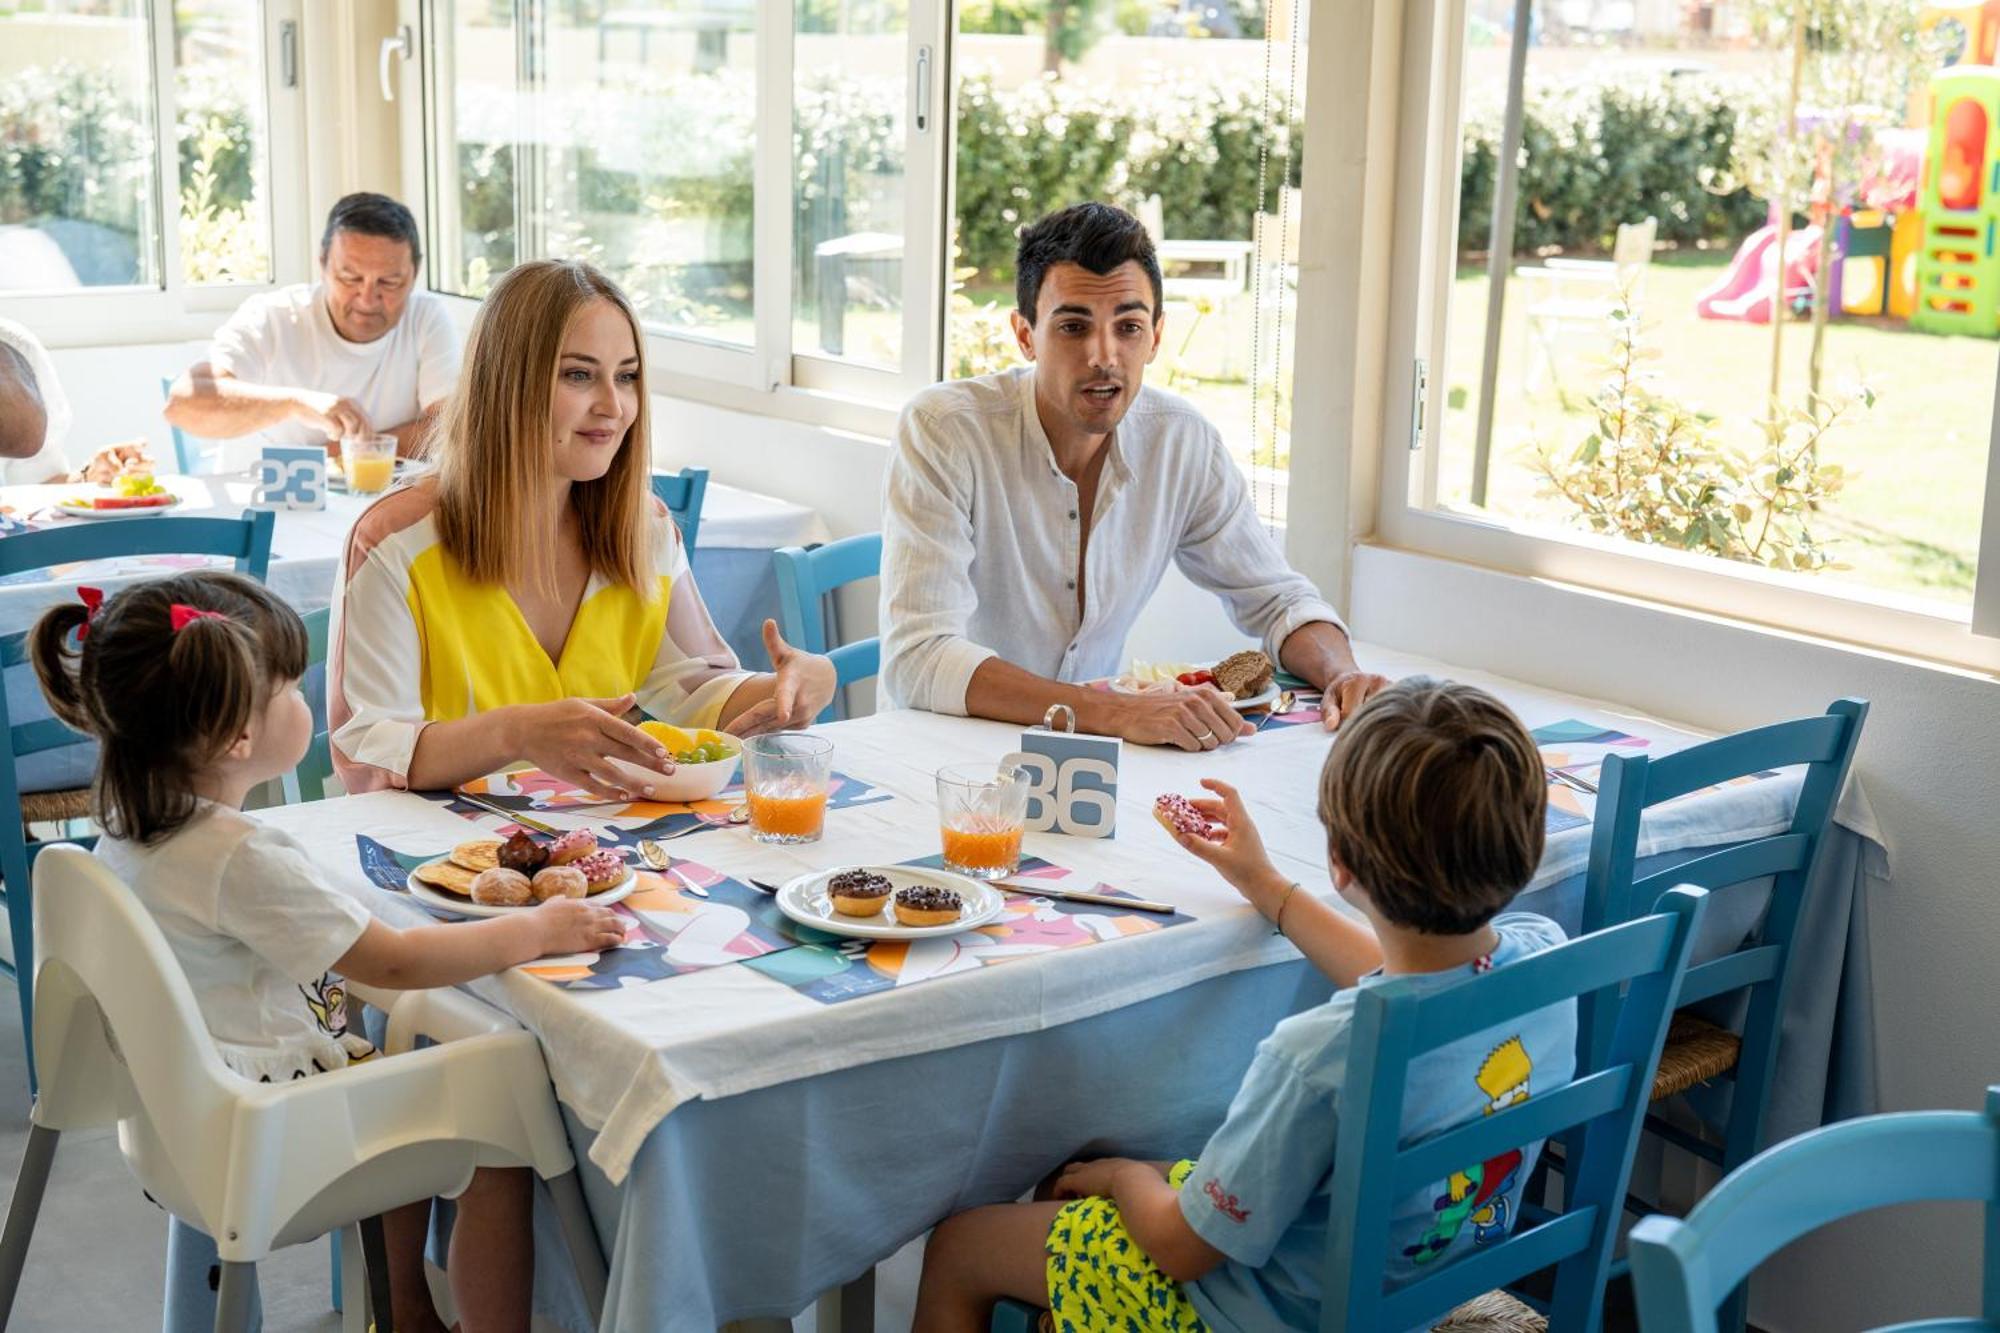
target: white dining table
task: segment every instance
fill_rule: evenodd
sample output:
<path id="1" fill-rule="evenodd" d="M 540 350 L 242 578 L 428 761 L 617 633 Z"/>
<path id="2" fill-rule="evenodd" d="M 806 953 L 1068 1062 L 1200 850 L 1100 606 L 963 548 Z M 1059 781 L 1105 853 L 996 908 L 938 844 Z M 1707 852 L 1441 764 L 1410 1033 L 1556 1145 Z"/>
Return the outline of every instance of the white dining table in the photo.
<path id="1" fill-rule="evenodd" d="M 1278 865 L 1311 893 L 1332 900 L 1315 800 L 1316 775 L 1332 740 L 1314 724 L 1270 729 L 1208 755 L 1125 745 L 1120 762 L 1116 837 L 1098 840 L 1029 833 L 1023 849 L 1090 881 L 1174 905 L 1177 924 L 1146 930 L 1129 913 L 1098 916 L 1066 947 L 980 954 L 992 942 L 961 937 L 869 963 L 872 992 L 831 1003 L 771 961 L 720 961 L 685 973 L 588 990 L 519 970 L 473 987 L 538 1034 L 573 1134 L 612 1276 L 604 1329 L 712 1329 L 728 1319 L 789 1315 L 893 1252 L 954 1208 L 1016 1196 L 1057 1163 L 1087 1147 L 1159 1155 L 1195 1153 L 1225 1107 L 1258 1039 L 1286 1014 L 1325 999 L 1329 986 L 1223 882 L 1177 847 L 1149 815 L 1154 796 L 1218 776 L 1241 787 Z M 756 843 L 742 827 L 716 827 L 667 844 L 697 871 L 777 884 L 812 869 L 924 857 L 939 850 L 933 773 L 943 763 L 997 759 L 1018 746 L 1019 728 L 923 713 L 889 712 L 820 729 L 835 746 L 834 767 L 887 797 L 829 812 L 822 841 L 793 847 Z M 1887 878 L 1882 840 L 1859 784 L 1850 783 L 1802 932 L 1772 1113 L 1773 1134 L 1874 1107 L 1864 892 Z M 360 861 L 362 838 L 409 855 L 438 853 L 467 838 L 475 822 L 422 794 L 380 792 L 259 813 L 300 840 L 327 875 L 391 918 L 421 919 L 412 901 L 369 884 Z M 1650 812 L 1642 831 L 1642 866 L 1783 829 L 1798 791 L 1797 771 L 1699 794 Z M 1699 732 L 1593 701 L 1362 645 L 1356 652 L 1375 671 L 1448 675 L 1491 687 L 1533 728 L 1574 721 L 1619 732 L 1657 756 L 1701 740 Z M 1552 832 L 1539 873 L 1515 904 L 1576 928 L 1589 830 L 1587 818 Z M 1753 928 L 1761 906 L 1711 914 L 1702 949 L 1726 950 Z M 581 1309 L 548 1274 L 543 1310 L 574 1327 Z M 717 907 L 688 899 L 672 907 L 712 928 Z M 541 817 L 561 827 L 591 822 L 603 812 L 551 811 Z M 755 904 L 730 907 L 748 925 L 774 918 Z"/>

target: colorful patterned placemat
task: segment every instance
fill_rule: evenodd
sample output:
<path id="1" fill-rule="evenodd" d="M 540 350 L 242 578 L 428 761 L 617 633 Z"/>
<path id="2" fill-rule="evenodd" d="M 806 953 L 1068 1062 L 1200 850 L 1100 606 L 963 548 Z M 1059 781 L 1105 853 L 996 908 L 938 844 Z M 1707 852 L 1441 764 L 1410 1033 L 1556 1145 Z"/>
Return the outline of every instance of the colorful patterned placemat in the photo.
<path id="1" fill-rule="evenodd" d="M 777 911 L 772 896 L 702 864 L 676 858 L 671 867 L 710 893 L 706 900 L 687 893 L 673 877 L 639 870 L 639 886 L 611 909 L 626 921 L 626 938 L 622 946 L 600 952 L 542 959 L 523 968 L 526 973 L 567 989 L 594 990 L 639 985 L 797 947 L 790 922 Z M 378 888 L 408 896 L 407 875 L 415 866 L 442 853 L 402 853 L 364 835 L 356 835 L 357 851 L 363 872 Z"/>
<path id="2" fill-rule="evenodd" d="M 574 813 L 582 817 L 568 823 L 592 825 L 606 846 L 631 847 L 644 838 L 671 838 L 685 830 L 723 828 L 744 797 L 740 779 L 710 800 L 695 803 L 644 801 L 605 804 L 591 794 L 535 769 L 493 775 L 465 785 L 467 790 L 493 803 L 533 818 Z M 829 785 L 828 812 L 894 800 L 893 794 L 856 777 L 834 772 Z M 431 791 L 422 794 L 495 836 L 506 836 L 518 827 L 500 816 L 460 800 L 453 791 Z"/>
<path id="3" fill-rule="evenodd" d="M 1600 782 L 1603 762 L 1609 754 L 1634 754 L 1649 748 L 1651 740 L 1572 718 L 1533 729 L 1531 734 L 1541 751 L 1546 769 L 1574 775 L 1595 786 Z M 1549 783 L 1545 831 L 1551 834 L 1593 822 L 1597 797 L 1558 781 Z M 1777 770 L 1765 770 L 1693 792 L 1676 799 L 1687 800 L 1708 792 L 1778 776 Z"/>
<path id="4" fill-rule="evenodd" d="M 1179 913 L 1170 915 L 1010 894 L 1003 917 L 968 932 L 910 942 L 875 941 L 833 936 L 788 922 L 788 928 L 807 941 L 803 947 L 757 957 L 746 964 L 821 1004 L 835 1004 L 865 995 L 1055 950 L 1083 947 L 1191 922 L 1195 918 Z M 1035 857 L 1024 857 L 1014 880 L 1046 880 L 1049 884 L 1123 896 L 1133 896 Z M 935 869 L 942 867 L 942 854 L 901 863 Z"/>

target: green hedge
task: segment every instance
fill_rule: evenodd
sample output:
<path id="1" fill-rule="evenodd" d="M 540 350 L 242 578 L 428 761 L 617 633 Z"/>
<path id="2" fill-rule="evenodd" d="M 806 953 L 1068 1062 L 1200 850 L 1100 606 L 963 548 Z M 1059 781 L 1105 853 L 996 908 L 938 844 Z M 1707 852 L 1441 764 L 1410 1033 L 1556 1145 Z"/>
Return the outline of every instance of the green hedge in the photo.
<path id="1" fill-rule="evenodd" d="M 1744 190 L 1715 195 L 1702 182 L 1726 178 L 1730 166 L 1739 102 L 1767 94 L 1748 81 L 1697 74 L 1611 82 L 1530 86 L 1523 110 L 1523 146 L 1514 247 L 1518 255 L 1554 246 L 1572 250 L 1608 248 L 1619 224 L 1656 217 L 1661 242 L 1732 241 L 1764 223 L 1767 205 Z M 1462 135 L 1460 249 L 1485 251 L 1490 235 L 1492 198 L 1501 130 L 1501 107 L 1494 101 L 1471 106 Z"/>

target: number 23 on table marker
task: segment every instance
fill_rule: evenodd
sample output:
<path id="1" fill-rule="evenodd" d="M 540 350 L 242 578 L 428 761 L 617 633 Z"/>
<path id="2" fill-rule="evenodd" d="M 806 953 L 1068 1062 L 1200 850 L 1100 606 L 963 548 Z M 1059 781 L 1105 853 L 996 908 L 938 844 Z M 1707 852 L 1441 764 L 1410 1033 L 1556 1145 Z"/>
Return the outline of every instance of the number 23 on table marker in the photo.
<path id="1" fill-rule="evenodd" d="M 317 447 L 266 446 L 255 466 L 256 485 L 252 495 L 252 505 L 259 509 L 288 510 L 324 510 L 326 503 L 327 458 L 324 449 Z"/>
<path id="2" fill-rule="evenodd" d="M 1065 705 L 1052 706 L 1042 725 L 1023 731 L 1020 750 L 1004 761 L 1022 767 L 1030 782 L 1024 823 L 1027 831 L 1059 833 L 1082 837 L 1105 838 L 1115 837 L 1117 782 L 1121 743 L 1118 738 L 1074 734 L 1074 714 Z M 1064 729 L 1055 730 L 1059 717 Z"/>

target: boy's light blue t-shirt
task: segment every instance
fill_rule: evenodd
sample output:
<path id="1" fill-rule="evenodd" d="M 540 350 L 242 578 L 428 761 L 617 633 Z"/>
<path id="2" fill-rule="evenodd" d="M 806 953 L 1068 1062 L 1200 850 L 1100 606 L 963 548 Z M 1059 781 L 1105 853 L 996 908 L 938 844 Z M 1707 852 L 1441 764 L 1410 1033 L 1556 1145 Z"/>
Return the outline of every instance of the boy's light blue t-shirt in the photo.
<path id="1" fill-rule="evenodd" d="M 1319 1320 L 1335 1146 L 1357 991 L 1385 980 L 1378 972 L 1315 1008 L 1282 1021 L 1260 1047 L 1226 1115 L 1179 1192 L 1180 1207 L 1190 1225 L 1228 1260 L 1185 1288 L 1205 1322 L 1214 1330 L 1316 1329 Z M 1406 1145 L 1497 1111 L 1540 1090 L 1563 1086 L 1573 1078 L 1576 1025 L 1574 1000 L 1484 1032 L 1419 1058 L 1410 1067 L 1402 1133 Z M 1541 1148 L 1537 1145 L 1465 1169 L 1400 1201 L 1392 1217 L 1387 1280 L 1399 1286 L 1470 1250 L 1509 1235 L 1521 1192 Z M 1500 942 L 1489 958 L 1430 977 L 1442 986 L 1553 947 L 1566 939 L 1558 925 L 1538 915 L 1514 912 L 1492 921 Z"/>

